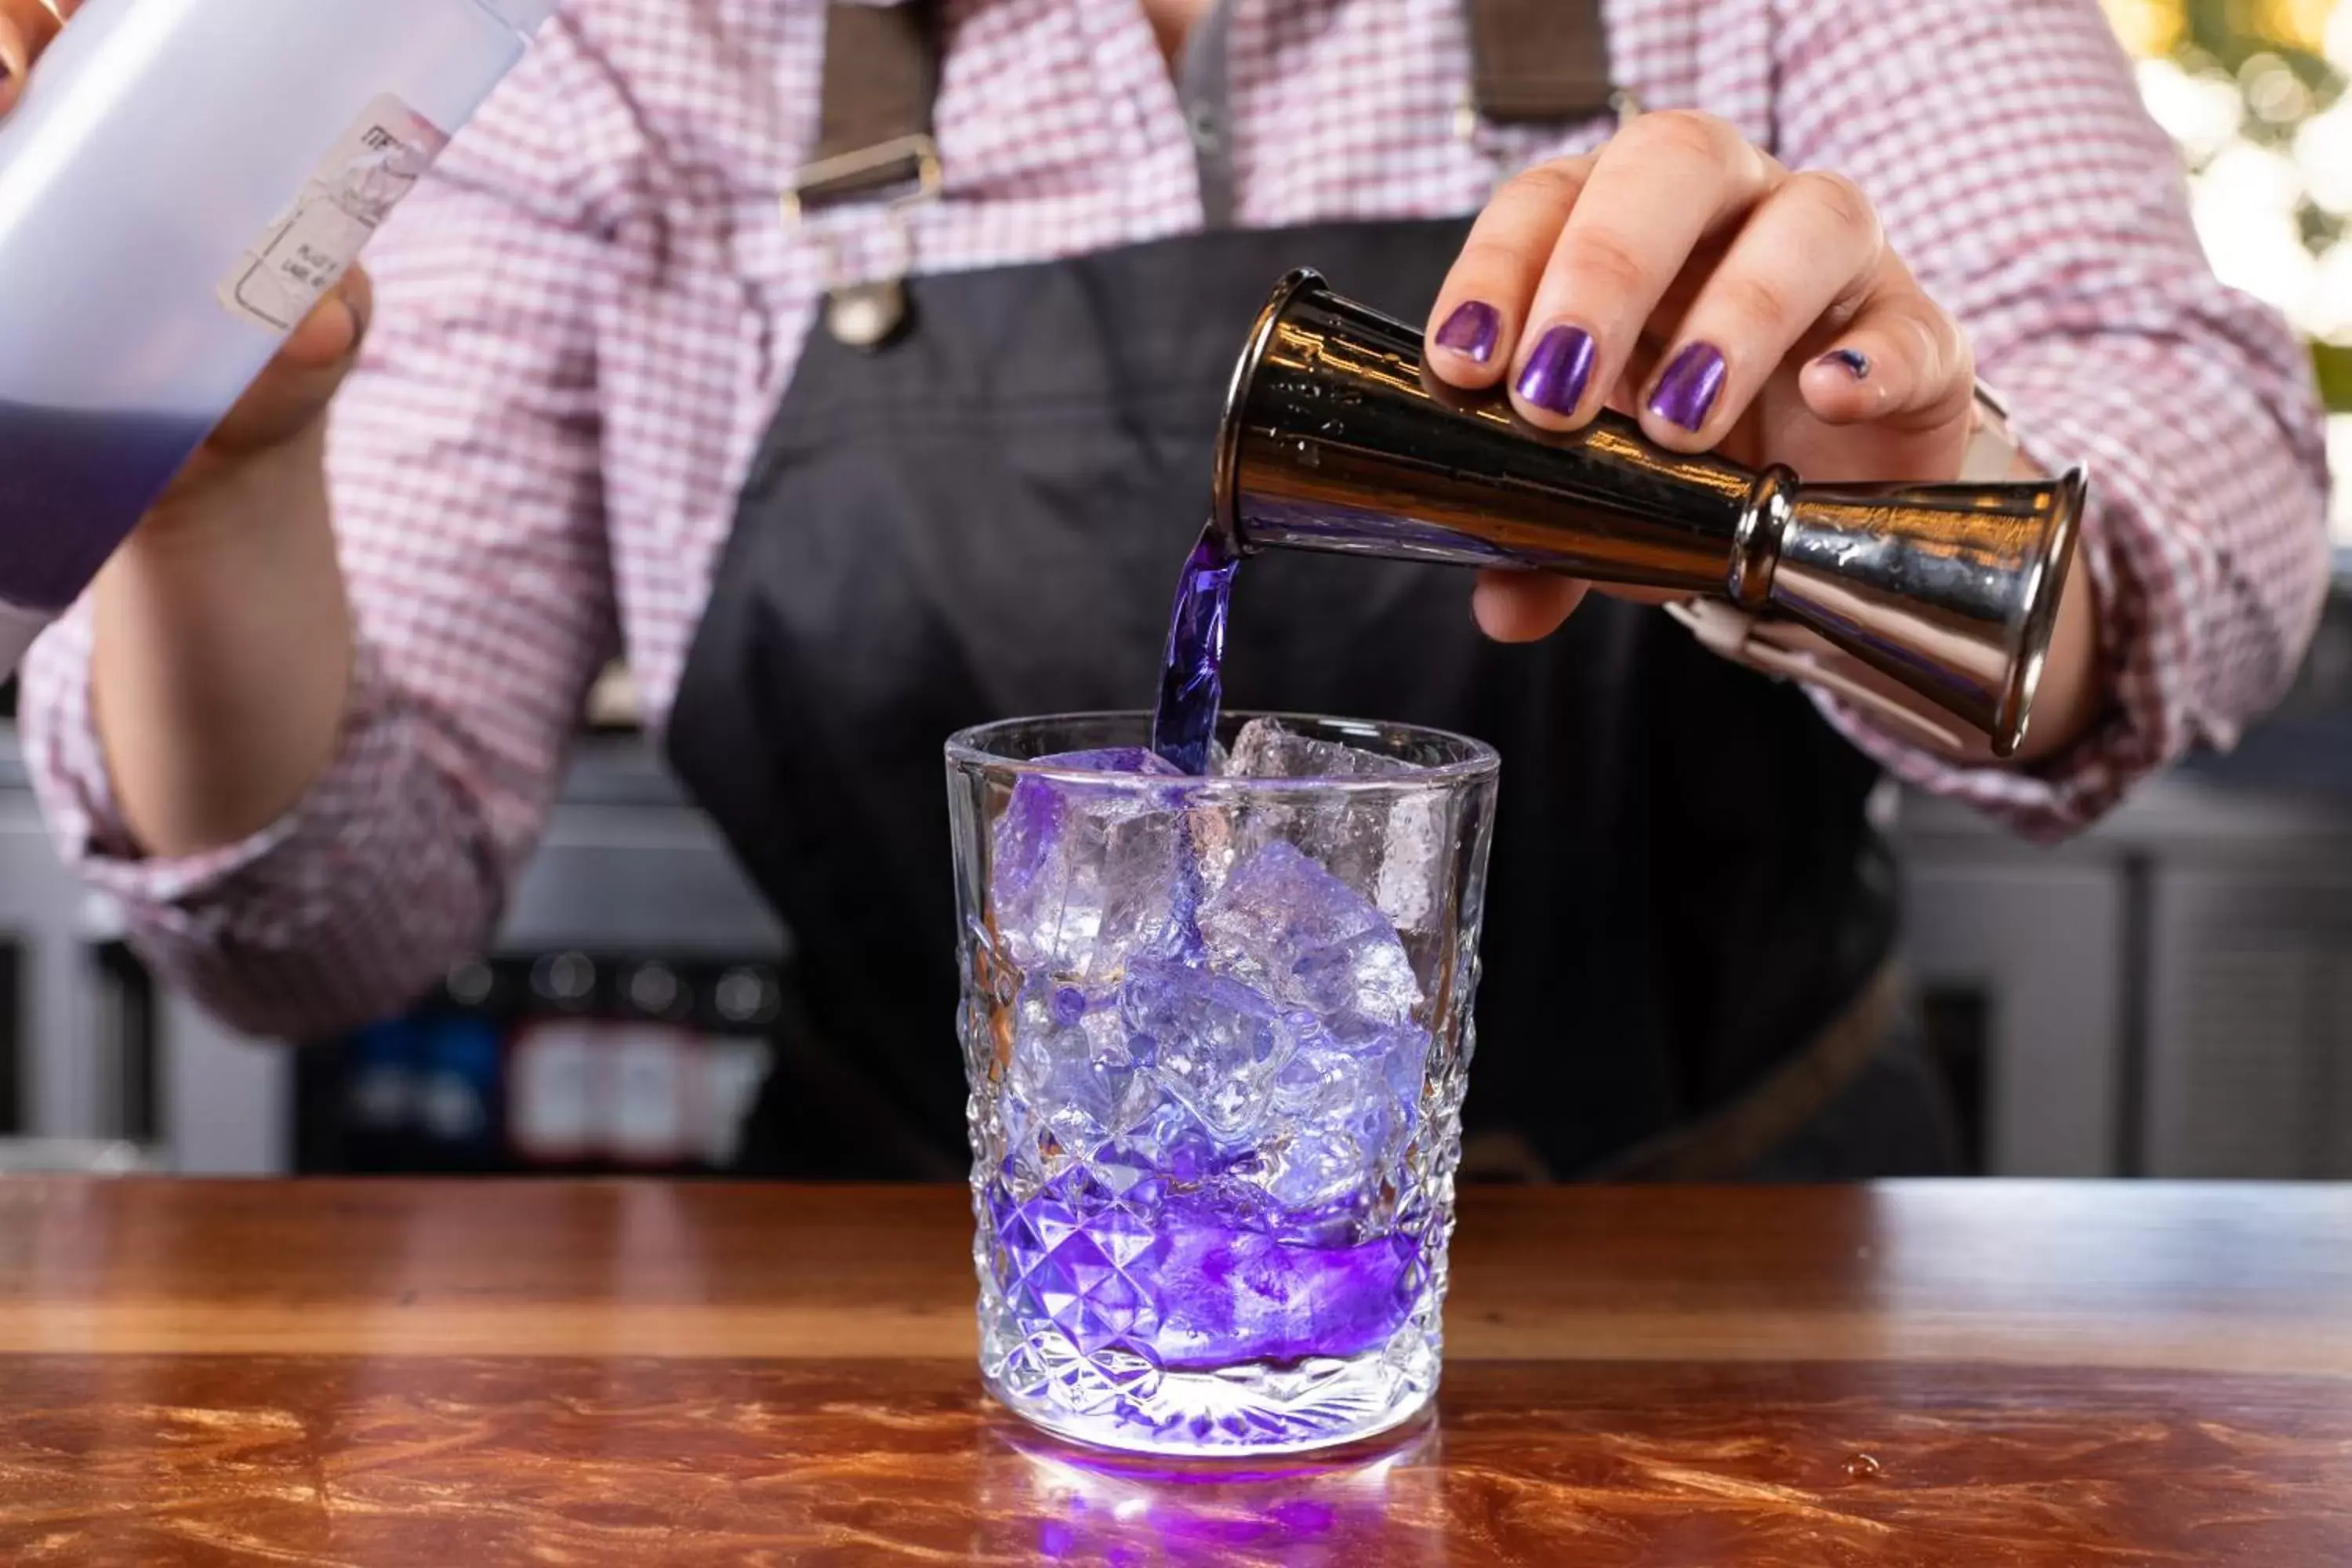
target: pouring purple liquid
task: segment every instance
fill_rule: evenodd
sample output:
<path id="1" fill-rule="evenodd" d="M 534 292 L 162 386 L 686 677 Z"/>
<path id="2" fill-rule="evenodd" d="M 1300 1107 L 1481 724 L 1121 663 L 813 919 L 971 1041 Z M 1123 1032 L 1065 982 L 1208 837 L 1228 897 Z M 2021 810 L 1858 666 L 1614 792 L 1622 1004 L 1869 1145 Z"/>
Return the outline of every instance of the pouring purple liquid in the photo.
<path id="1" fill-rule="evenodd" d="M 1172 610 L 1150 740 L 1151 751 L 1185 774 L 1206 774 L 1222 701 L 1222 660 L 1232 588 L 1241 559 L 1213 523 L 1204 531 L 1185 564 Z"/>

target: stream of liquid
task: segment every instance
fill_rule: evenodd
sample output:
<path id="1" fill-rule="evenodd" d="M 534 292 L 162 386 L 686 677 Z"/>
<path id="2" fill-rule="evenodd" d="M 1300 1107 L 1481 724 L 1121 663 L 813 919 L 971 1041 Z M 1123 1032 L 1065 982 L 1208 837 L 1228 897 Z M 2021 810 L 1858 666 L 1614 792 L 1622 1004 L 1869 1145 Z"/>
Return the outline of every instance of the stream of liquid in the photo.
<path id="1" fill-rule="evenodd" d="M 1206 527 L 1184 567 L 1172 609 L 1150 739 L 1151 751 L 1186 774 L 1206 774 L 1222 702 L 1222 663 L 1231 594 L 1240 558 L 1213 523 Z"/>

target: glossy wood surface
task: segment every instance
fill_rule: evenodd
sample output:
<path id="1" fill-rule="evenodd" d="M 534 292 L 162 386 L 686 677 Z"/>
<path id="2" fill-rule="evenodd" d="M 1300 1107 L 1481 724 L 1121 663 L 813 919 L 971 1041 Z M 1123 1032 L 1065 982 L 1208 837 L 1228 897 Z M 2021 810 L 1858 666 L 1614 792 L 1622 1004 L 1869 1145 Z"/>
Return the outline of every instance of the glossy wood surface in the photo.
<path id="1" fill-rule="evenodd" d="M 36 1179 L 0 1183 L 0 1563 L 980 1563 L 1678 1565 L 2352 1563 L 2352 1190 L 1940 1184 L 1859 1189 L 1469 1190 L 1456 1241 L 1447 1373 L 1437 1420 L 1381 1445 L 1319 1460 L 1192 1469 L 1092 1456 L 1031 1435 L 981 1397 L 971 1365 L 969 1208 L 952 1190 L 585 1184 L 93 1183 Z"/>

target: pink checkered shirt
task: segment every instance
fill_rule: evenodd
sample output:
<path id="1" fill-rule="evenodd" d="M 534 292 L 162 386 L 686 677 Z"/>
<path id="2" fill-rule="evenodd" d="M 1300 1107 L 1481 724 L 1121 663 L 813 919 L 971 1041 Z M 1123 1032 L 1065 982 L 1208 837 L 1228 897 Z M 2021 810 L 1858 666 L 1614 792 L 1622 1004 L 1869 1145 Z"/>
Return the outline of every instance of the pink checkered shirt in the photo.
<path id="1" fill-rule="evenodd" d="M 61 841 L 98 885 L 120 898 L 150 959 L 234 1021 L 263 1033 L 315 1031 L 386 1011 L 488 936 L 543 819 L 587 686 L 609 656 L 625 650 L 654 721 L 667 712 L 740 482 L 814 318 L 824 247 L 782 222 L 776 196 L 814 138 L 824 9 L 817 0 L 575 0 L 371 251 L 380 305 L 365 362 L 338 402 L 331 451 L 336 516 L 362 646 L 346 733 L 335 762 L 290 816 L 246 843 L 182 862 L 137 858 L 114 808 L 86 702 L 89 623 L 79 615 L 38 647 L 26 674 L 25 733 Z M 2094 0 L 1616 0 L 1608 12 L 1615 75 L 1649 109 L 1687 105 L 1728 118 L 1790 163 L 1843 170 L 1874 196 L 1893 239 L 1936 296 L 1964 321 L 2039 460 L 2093 464 L 2098 504 L 2085 540 L 2120 704 L 2114 721 L 2053 765 L 2032 773 L 1948 766 L 1832 711 L 1855 742 L 1916 785 L 1969 800 L 2040 836 L 2087 823 L 2131 783 L 2196 743 L 2224 744 L 2288 682 L 2324 595 L 2323 457 L 2305 364 L 2283 322 L 2209 276 L 2186 215 L 2173 150 L 2147 119 Z M 1178 89 L 1133 0 L 958 0 L 938 113 L 947 194 L 915 220 L 915 267 L 934 272 L 1046 258 L 1197 229 L 1200 174 Z M 1611 124 L 1462 128 L 1469 62 L 1460 0 L 1236 0 L 1228 62 L 1237 223 L 1466 214 L 1514 170 L 1601 142 Z M 888 266 L 898 247 L 868 212 L 824 219 L 844 276 Z"/>

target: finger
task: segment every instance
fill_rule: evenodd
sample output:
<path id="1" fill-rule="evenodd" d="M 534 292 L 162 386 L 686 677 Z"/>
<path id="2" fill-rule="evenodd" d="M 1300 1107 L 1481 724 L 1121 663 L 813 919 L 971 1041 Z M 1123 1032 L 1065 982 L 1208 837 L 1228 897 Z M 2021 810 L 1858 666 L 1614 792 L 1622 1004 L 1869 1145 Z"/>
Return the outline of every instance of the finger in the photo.
<path id="1" fill-rule="evenodd" d="M 0 22 L 10 26 L 16 36 L 21 53 L 9 60 L 20 74 L 29 69 L 57 36 L 66 21 L 79 7 L 79 0 L 0 0 Z"/>
<path id="2" fill-rule="evenodd" d="M 358 333 L 357 317 L 339 292 L 325 297 L 289 335 L 277 353 L 277 365 L 298 371 L 324 368 L 336 363 L 356 343 Z"/>
<path id="3" fill-rule="evenodd" d="M 1853 315 L 1876 279 L 1885 244 L 1875 209 L 1857 185 L 1842 175 L 1806 170 L 1788 176 L 1760 200 L 1684 312 L 1673 344 L 1644 394 L 1642 421 L 1651 437 L 1672 449 L 1693 451 L 1713 447 L 1739 418 L 1795 348 L 1827 320 L 1841 326 Z"/>
<path id="4" fill-rule="evenodd" d="M 0 114 L 15 106 L 32 66 L 79 5 L 80 0 L 0 0 Z"/>
<path id="5" fill-rule="evenodd" d="M 6 11 L 0 9 L 0 114 L 13 108 L 20 94 L 31 57 L 29 43 L 23 30 Z"/>
<path id="6" fill-rule="evenodd" d="M 301 368 L 281 363 L 271 365 L 252 384 L 211 434 L 207 444 L 215 452 L 248 453 L 278 446 L 303 431 L 329 404 L 347 368 L 346 362 L 322 367 Z"/>
<path id="7" fill-rule="evenodd" d="M 1480 573 L 1473 595 L 1473 614 L 1484 634 L 1502 643 L 1536 641 L 1556 630 L 1582 600 L 1590 585 L 1580 581 L 1548 574 L 1487 570 Z"/>
<path id="8" fill-rule="evenodd" d="M 356 351 L 362 339 L 372 301 L 372 290 L 365 274 L 355 267 L 328 293 L 281 345 L 278 358 L 282 363 L 300 370 L 331 366 Z"/>
<path id="9" fill-rule="evenodd" d="M 372 278 L 363 267 L 354 264 L 348 268 L 338 286 L 338 290 L 354 318 L 356 329 L 352 349 L 354 353 L 364 342 L 373 321 L 374 306 Z"/>
<path id="10" fill-rule="evenodd" d="M 1650 606 L 1657 606 L 1688 601 L 1692 595 L 1688 590 L 1673 590 L 1629 584 L 1595 584 L 1592 590 L 1606 597 L 1628 603 Z"/>
<path id="11" fill-rule="evenodd" d="M 1643 327 L 1704 239 L 1754 204 L 1775 176 L 1774 166 L 1731 126 L 1711 117 L 1677 111 L 1643 115 L 1628 125 L 1600 153 L 1561 230 L 1536 294 L 1513 375 L 1513 399 L 1522 416 L 1548 428 L 1570 429 L 1591 416 L 1632 356 Z"/>
<path id="12" fill-rule="evenodd" d="M 1870 292 L 1825 352 L 1803 369 L 1797 384 L 1809 410 L 1825 424 L 1876 423 L 1905 432 L 1932 430 L 1965 417 L 1973 394 L 1974 374 L 1972 349 L 1956 322 L 1924 293 L 1904 267 L 1890 257 L 1883 263 Z"/>
<path id="13" fill-rule="evenodd" d="M 209 444 L 216 451 L 247 451 L 282 442 L 298 434 L 320 416 L 356 361 L 372 310 L 372 290 L 364 273 L 356 268 L 308 316 L 215 430 Z"/>
<path id="14" fill-rule="evenodd" d="M 1486 388 L 1499 381 L 1511 361 L 1531 297 L 1593 161 L 1590 156 L 1541 164 L 1504 183 L 1481 212 L 1433 308 L 1427 326 L 1426 359 L 1441 380 L 1464 388 Z"/>

